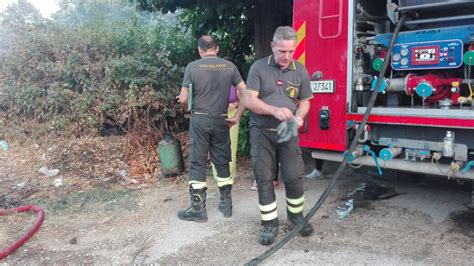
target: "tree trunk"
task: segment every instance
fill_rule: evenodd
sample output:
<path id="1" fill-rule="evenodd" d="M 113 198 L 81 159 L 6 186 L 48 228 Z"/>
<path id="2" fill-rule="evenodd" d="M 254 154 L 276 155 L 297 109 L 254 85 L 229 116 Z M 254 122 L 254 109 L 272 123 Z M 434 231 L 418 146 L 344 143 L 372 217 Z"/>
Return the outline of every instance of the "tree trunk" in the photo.
<path id="1" fill-rule="evenodd" d="M 254 33 L 255 45 L 255 50 L 256 60 L 271 54 L 271 47 L 270 45 L 274 31 L 279 26 L 291 26 L 292 22 L 292 1 L 288 0 L 255 0 L 255 29 Z"/>

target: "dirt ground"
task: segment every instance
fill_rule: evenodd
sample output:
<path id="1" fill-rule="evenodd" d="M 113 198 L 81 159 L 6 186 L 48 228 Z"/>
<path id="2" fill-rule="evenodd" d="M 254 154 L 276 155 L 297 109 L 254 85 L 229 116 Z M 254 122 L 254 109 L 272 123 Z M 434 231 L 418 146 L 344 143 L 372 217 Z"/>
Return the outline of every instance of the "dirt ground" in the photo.
<path id="1" fill-rule="evenodd" d="M 239 177 L 233 190 L 234 210 L 232 218 L 224 218 L 217 210 L 219 195 L 218 190 L 210 178 L 207 205 L 209 221 L 204 224 L 180 221 L 176 216 L 177 211 L 190 205 L 186 181 L 183 177 L 131 182 L 117 174 L 123 166 L 117 158 L 117 169 L 110 169 L 97 177 L 101 182 L 97 183 L 88 179 L 80 180 L 75 173 L 64 173 L 54 177 L 39 176 L 37 171 L 44 162 L 48 147 L 29 146 L 13 147 L 7 153 L 0 151 L 0 208 L 30 203 L 38 204 L 45 210 L 46 218 L 39 232 L 23 246 L 0 263 L 16 265 L 33 264 L 127 264 L 194 265 L 230 265 L 243 264 L 264 252 L 268 248 L 258 244 L 259 220 L 257 193 L 249 189 L 253 179 L 248 159 L 242 158 L 239 163 Z M 310 222 L 315 228 L 315 234 L 307 238 L 297 236 L 262 263 L 268 265 L 365 264 L 416 265 L 430 264 L 443 265 L 472 265 L 472 255 L 474 251 L 474 212 L 466 209 L 462 204 L 470 201 L 471 186 L 469 182 L 461 186 L 454 182 L 437 177 L 415 178 L 409 175 L 389 175 L 377 179 L 356 173 L 349 167 L 340 179 L 336 188 L 320 210 Z M 368 201 L 357 207 L 343 221 L 337 217 L 335 210 L 341 199 L 361 183 L 368 181 L 393 186 L 401 195 L 384 200 Z M 0 217 L 0 249 L 4 248 L 24 233 L 35 219 L 34 215 L 23 214 Z M 314 204 L 323 192 L 338 164 L 329 163 L 324 166 L 325 177 L 317 180 L 305 180 L 306 210 Z M 280 223 L 284 224 L 286 217 L 284 187 L 276 188 Z M 52 186 L 56 178 L 63 178 L 64 185 L 59 187 Z M 287 228 L 283 225 L 280 229 L 279 240 L 286 234 Z M 112 144 L 121 140 L 108 139 Z"/>

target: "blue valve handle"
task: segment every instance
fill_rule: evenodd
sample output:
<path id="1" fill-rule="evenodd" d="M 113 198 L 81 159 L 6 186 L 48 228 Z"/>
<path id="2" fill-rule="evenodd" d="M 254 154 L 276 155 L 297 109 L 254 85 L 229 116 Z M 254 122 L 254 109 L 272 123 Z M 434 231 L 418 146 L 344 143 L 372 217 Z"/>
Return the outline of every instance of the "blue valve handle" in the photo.
<path id="1" fill-rule="evenodd" d="M 473 165 L 474 167 L 474 161 L 470 161 L 463 170 L 463 174 L 464 174 L 468 172 Z"/>
<path id="2" fill-rule="evenodd" d="M 380 166 L 378 162 L 377 156 L 376 156 L 375 152 L 371 151 L 369 146 L 368 145 L 364 145 L 362 149 L 363 151 L 371 155 L 375 162 L 375 164 L 377 168 L 379 175 L 383 175 L 383 173 Z M 347 150 L 343 153 L 343 158 L 347 156 L 349 156 L 348 162 L 350 163 L 356 159 L 354 155 L 348 155 Z"/>
<path id="3" fill-rule="evenodd" d="M 376 156 L 375 152 L 371 151 L 369 146 L 368 145 L 364 145 L 363 150 L 365 152 L 366 152 L 371 155 L 374 160 L 376 166 L 379 174 L 381 177 L 383 174 L 383 173 L 380 166 L 378 162 L 377 156 Z"/>

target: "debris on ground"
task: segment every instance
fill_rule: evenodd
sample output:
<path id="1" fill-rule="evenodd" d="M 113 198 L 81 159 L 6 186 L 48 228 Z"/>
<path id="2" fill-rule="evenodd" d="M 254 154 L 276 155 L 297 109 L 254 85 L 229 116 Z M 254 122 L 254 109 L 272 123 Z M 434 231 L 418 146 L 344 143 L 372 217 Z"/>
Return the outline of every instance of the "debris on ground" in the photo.
<path id="1" fill-rule="evenodd" d="M 368 200 L 382 200 L 391 198 L 400 195 L 395 189 L 394 187 L 387 185 L 377 183 L 375 182 L 370 181 L 364 182 L 359 184 L 354 190 L 349 193 L 345 199 L 346 200 L 350 199 L 354 199 L 355 206 L 360 202 Z"/>
<path id="2" fill-rule="evenodd" d="M 336 211 L 338 218 L 342 220 L 344 219 L 352 212 L 353 208 L 353 199 L 350 199 L 336 206 Z"/>
<path id="3" fill-rule="evenodd" d="M 1 149 L 6 152 L 7 151 L 9 150 L 9 145 L 7 141 L 5 140 L 0 140 L 0 149 Z"/>
<path id="4" fill-rule="evenodd" d="M 72 175 L 91 180 L 110 175 L 119 173 L 120 169 L 127 167 L 123 157 L 123 138 L 119 137 L 84 137 L 79 139 L 71 139 L 57 142 L 47 150 L 46 156 L 47 164 L 55 167 L 61 170 L 63 174 Z"/>
<path id="5" fill-rule="evenodd" d="M 2 184 L 0 188 L 0 208 L 16 207 L 22 203 L 37 200 L 53 200 L 66 196 L 75 191 L 94 189 L 121 189 L 125 187 L 131 189 L 143 189 L 156 182 L 160 175 L 161 169 L 159 161 L 154 161 L 151 166 L 137 156 L 127 160 L 126 149 L 127 138 L 123 136 L 111 136 L 107 137 L 93 136 L 88 136 L 80 138 L 66 138 L 50 136 L 41 140 L 29 138 L 28 141 L 9 143 L 9 151 L 4 153 L 0 147 L 0 180 Z M 188 149 L 189 137 L 187 132 L 175 134 L 182 144 L 183 158 L 186 165 L 189 154 Z M 186 173 L 173 177 L 173 181 L 180 182 L 184 180 Z M 148 169 L 155 169 L 153 173 Z M 152 157 L 159 158 L 158 154 Z M 0 140 L 5 139 L 0 135 Z"/>
<path id="6" fill-rule="evenodd" d="M 57 179 L 55 179 L 53 183 L 53 185 L 57 188 L 62 187 L 64 185 L 63 180 L 64 179 L 59 178 Z"/>
<path id="7" fill-rule="evenodd" d="M 48 177 L 53 177 L 59 174 L 59 169 L 50 169 L 46 166 L 42 166 L 38 171 L 40 173 Z"/>
<path id="8" fill-rule="evenodd" d="M 22 183 L 18 183 L 16 186 L 21 189 L 25 188 L 27 183 L 28 182 L 20 182 Z"/>
<path id="9" fill-rule="evenodd" d="M 69 243 L 73 245 L 77 244 L 78 243 L 77 238 L 78 237 L 72 237 L 74 238 L 70 239 Z"/>
<path id="10" fill-rule="evenodd" d="M 375 182 L 369 181 L 361 183 L 354 189 L 345 196 L 340 199 L 342 202 L 336 206 L 336 213 L 340 219 L 344 219 L 352 212 L 355 207 L 359 207 L 368 205 L 369 201 L 379 200 L 383 200 L 391 198 L 400 195 L 395 189 L 394 187 L 387 185 L 377 183 Z"/>
<path id="11" fill-rule="evenodd" d="M 44 201 L 55 201 L 77 191 L 85 191 L 93 189 L 140 189 L 145 188 L 156 182 L 160 175 L 161 169 L 156 145 L 161 137 L 161 130 L 151 130 L 150 134 L 144 134 L 139 130 L 129 130 L 126 135 L 103 136 L 65 132 L 61 135 L 56 132 L 42 132 L 34 135 L 30 130 L 26 131 L 22 128 L 40 128 L 40 123 L 36 121 L 30 121 L 20 126 L 15 124 L 6 130 L 7 113 L 0 111 L 0 207 L 15 207 L 25 202 Z M 175 137 L 180 140 L 184 162 L 188 161 L 188 156 L 189 137 L 188 132 L 175 133 Z M 173 177 L 172 182 L 182 182 L 185 178 L 185 174 Z"/>

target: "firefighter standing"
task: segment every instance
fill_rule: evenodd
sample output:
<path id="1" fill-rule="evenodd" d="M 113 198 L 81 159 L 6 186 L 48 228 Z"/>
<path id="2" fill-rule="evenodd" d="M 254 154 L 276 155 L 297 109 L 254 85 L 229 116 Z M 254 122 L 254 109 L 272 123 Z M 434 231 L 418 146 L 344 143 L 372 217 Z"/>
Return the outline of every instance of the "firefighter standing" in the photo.
<path id="1" fill-rule="evenodd" d="M 205 35 L 198 39 L 198 51 L 201 59 L 189 63 L 186 67 L 180 95 L 176 98 L 183 105 L 188 105 L 188 100 L 192 100 L 191 116 L 189 130 L 189 191 L 191 199 L 191 208 L 179 211 L 178 216 L 181 220 L 201 222 L 207 222 L 206 201 L 207 190 L 206 175 L 206 166 L 209 151 L 217 173 L 215 179 L 221 195 L 219 209 L 225 217 L 231 217 L 232 210 L 231 190 L 234 180 L 229 171 L 230 151 L 229 124 L 226 117 L 229 95 L 229 88 L 233 85 L 243 92 L 245 85 L 235 65 L 229 61 L 217 57 L 219 49 L 212 36 Z M 244 109 L 240 107 L 235 117 L 228 119 L 231 124 L 238 120 Z"/>
<path id="2" fill-rule="evenodd" d="M 246 107 L 251 111 L 249 124 L 250 130 L 251 155 L 254 172 L 258 185 L 259 208 L 261 215 L 261 222 L 262 226 L 259 243 L 263 245 L 271 245 L 278 233 L 278 221 L 277 206 L 274 188 L 272 182 L 278 166 L 280 163 L 281 178 L 285 185 L 286 191 L 286 203 L 287 215 L 290 225 L 294 226 L 304 219 L 303 213 L 304 195 L 302 178 L 304 174 L 304 167 L 301 155 L 301 150 L 298 144 L 299 140 L 297 136 L 291 138 L 286 142 L 279 143 L 276 129 L 282 121 L 296 120 L 297 127 L 301 127 L 310 107 L 309 99 L 313 98 L 310 86 L 310 82 L 306 68 L 301 64 L 292 59 L 296 46 L 296 32 L 290 27 L 278 27 L 275 31 L 271 45 L 272 49 L 272 55 L 257 61 L 252 65 L 248 75 L 246 94 Z M 299 233 L 303 236 L 310 236 L 314 230 L 310 224 L 306 224 Z"/>

